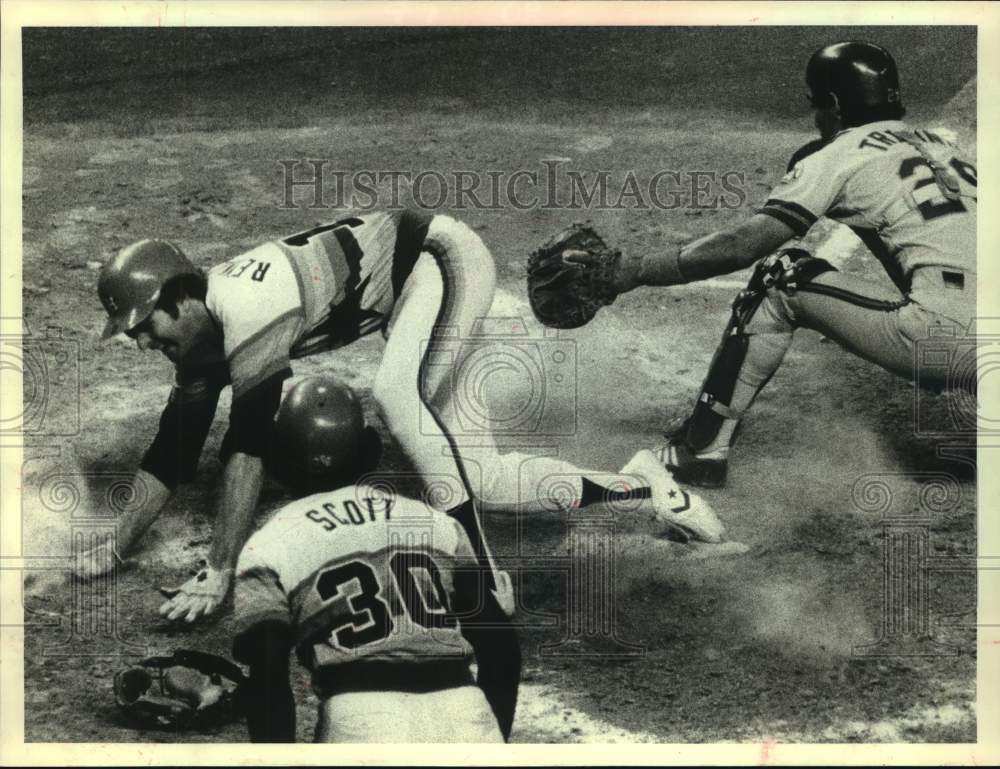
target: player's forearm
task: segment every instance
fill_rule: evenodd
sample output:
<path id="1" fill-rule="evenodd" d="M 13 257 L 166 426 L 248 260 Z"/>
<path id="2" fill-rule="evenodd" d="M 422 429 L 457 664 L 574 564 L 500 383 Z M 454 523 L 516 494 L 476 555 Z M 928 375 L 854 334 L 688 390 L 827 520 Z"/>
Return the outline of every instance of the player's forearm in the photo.
<path id="1" fill-rule="evenodd" d="M 509 740 L 515 715 L 522 661 L 518 638 L 515 630 L 511 627 L 491 628 L 485 632 L 494 634 L 490 640 L 488 653 L 477 654 L 478 671 L 477 683 L 490 705 L 504 739 Z"/>
<path id="2" fill-rule="evenodd" d="M 234 569 L 240 551 L 250 532 L 263 481 L 263 464 L 261 458 L 235 451 L 228 459 L 223 474 L 223 487 L 212 547 L 209 557 L 209 565 L 218 569 Z"/>
<path id="3" fill-rule="evenodd" d="M 124 512 L 117 524 L 116 547 L 118 554 L 123 557 L 133 549 L 138 541 L 156 519 L 172 494 L 171 490 L 155 476 L 139 468 L 134 475 L 135 504 Z"/>
<path id="4" fill-rule="evenodd" d="M 509 739 L 513 724 L 521 675 L 522 661 L 519 639 L 516 631 L 491 591 L 486 591 L 475 615 L 462 620 L 460 624 L 461 631 L 474 650 L 478 669 L 477 682 L 493 711 L 504 739 Z"/>
<path id="5" fill-rule="evenodd" d="M 677 250 L 646 255 L 622 266 L 617 279 L 619 290 L 624 292 L 642 286 L 673 286 L 732 272 L 746 266 L 739 254 L 739 245 L 732 234 L 719 231 Z"/>
<path id="6" fill-rule="evenodd" d="M 771 253 L 795 235 L 788 226 L 770 216 L 756 214 L 749 219 L 735 226 L 709 234 L 677 250 L 644 256 L 633 268 L 634 275 L 631 280 L 635 286 L 668 286 L 697 281 L 728 274 L 745 268 Z M 625 275 L 625 284 L 630 283 L 629 277 Z"/>
<path id="7" fill-rule="evenodd" d="M 245 708 L 247 725 L 250 741 L 257 743 L 294 743 L 296 739 L 296 713 L 294 697 L 289 681 L 287 666 L 282 673 L 254 667 L 242 693 Z"/>
<path id="8" fill-rule="evenodd" d="M 748 248 L 745 240 L 738 231 L 723 231 L 710 234 L 683 247 L 678 254 L 679 268 L 687 281 L 697 281 L 731 273 L 744 268 L 755 262 L 760 257 Z"/>
<path id="9" fill-rule="evenodd" d="M 249 677 L 240 687 L 238 695 L 246 715 L 249 736 L 252 742 L 296 742 L 296 713 L 294 697 L 290 684 L 289 658 L 292 644 L 290 630 L 287 625 L 264 622 L 239 633 L 234 640 L 233 657 L 249 666 Z M 239 591 L 237 597 L 237 610 L 241 610 Z"/>

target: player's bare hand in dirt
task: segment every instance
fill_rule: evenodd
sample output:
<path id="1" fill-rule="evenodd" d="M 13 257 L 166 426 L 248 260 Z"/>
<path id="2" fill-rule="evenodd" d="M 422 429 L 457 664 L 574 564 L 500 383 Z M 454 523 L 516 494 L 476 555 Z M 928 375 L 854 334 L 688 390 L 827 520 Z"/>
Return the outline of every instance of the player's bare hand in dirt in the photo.
<path id="1" fill-rule="evenodd" d="M 160 587 L 160 593 L 168 599 L 159 607 L 159 614 L 171 621 L 185 621 L 191 623 L 202 617 L 206 617 L 214 613 L 226 598 L 231 585 L 233 573 L 233 569 L 217 569 L 207 566 L 182 585 L 175 588 Z"/>
<path id="2" fill-rule="evenodd" d="M 104 542 L 80 553 L 74 561 L 72 573 L 75 578 L 81 580 L 87 580 L 94 579 L 109 573 L 122 564 L 121 558 L 110 542 Z"/>

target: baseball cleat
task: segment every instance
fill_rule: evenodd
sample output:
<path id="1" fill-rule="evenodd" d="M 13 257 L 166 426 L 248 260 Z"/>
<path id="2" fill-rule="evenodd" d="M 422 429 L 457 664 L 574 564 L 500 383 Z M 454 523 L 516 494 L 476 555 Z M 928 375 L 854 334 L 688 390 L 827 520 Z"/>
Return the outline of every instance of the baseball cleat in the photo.
<path id="1" fill-rule="evenodd" d="M 728 449 L 720 449 L 716 451 L 699 454 L 694 452 L 683 440 L 675 439 L 653 452 L 657 458 L 677 481 L 701 487 L 712 488 L 722 488 L 726 482 Z"/>
<path id="2" fill-rule="evenodd" d="M 712 543 L 721 542 L 725 528 L 708 503 L 699 497 L 680 488 L 670 473 L 650 450 L 640 450 L 623 469 L 622 473 L 635 475 L 645 480 L 651 490 L 653 504 L 656 511 L 656 520 L 669 525 L 678 527 L 689 533 L 692 539 Z"/>

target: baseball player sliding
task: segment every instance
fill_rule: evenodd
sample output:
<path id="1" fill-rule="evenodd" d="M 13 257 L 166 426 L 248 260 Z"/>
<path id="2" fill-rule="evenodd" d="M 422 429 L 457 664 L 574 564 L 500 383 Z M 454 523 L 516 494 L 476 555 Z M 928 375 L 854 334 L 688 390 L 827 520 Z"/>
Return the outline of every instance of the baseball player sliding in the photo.
<path id="1" fill-rule="evenodd" d="M 869 43 L 841 42 L 819 49 L 808 63 L 806 77 L 820 138 L 803 147 L 762 208 L 745 222 L 706 236 L 673 252 L 616 261 L 611 277 L 611 299 L 598 291 L 596 306 L 639 286 L 670 286 L 723 275 L 758 263 L 747 289 L 734 300 L 733 312 L 690 417 L 657 454 L 678 481 L 716 487 L 725 483 L 729 451 L 742 416 L 779 367 L 798 327 L 814 328 L 856 354 L 898 374 L 932 386 L 956 385 L 950 376 L 955 356 L 915 356 L 917 341 L 934 337 L 941 346 L 972 331 L 976 308 L 976 243 L 977 169 L 955 144 L 931 131 L 913 128 L 905 121 L 896 66 L 888 51 Z M 851 226 L 883 264 L 897 290 L 839 272 L 833 265 L 797 247 L 775 250 L 806 233 L 822 215 Z M 561 257 L 600 278 L 615 259 L 572 248 Z M 534 305 L 564 318 L 560 296 L 550 296 L 540 280 Z M 974 389 L 975 374 L 958 384 Z"/>
<path id="2" fill-rule="evenodd" d="M 455 384 L 446 367 L 425 365 L 427 350 L 447 353 L 456 364 L 476 322 L 488 314 L 495 288 L 495 266 L 485 244 L 468 226 L 448 216 L 382 212 L 341 219 L 261 246 L 201 273 L 174 244 L 150 239 L 128 246 L 102 268 L 97 292 L 109 316 L 103 337 L 125 332 L 144 350 L 159 350 L 176 365 L 176 382 L 160 420 L 158 433 L 143 457 L 138 474 L 148 490 L 145 505 L 123 517 L 117 528 L 117 554 L 106 547 L 90 554 L 84 576 L 110 570 L 116 559 L 131 551 L 181 481 L 192 477 L 223 387 L 231 385 L 233 396 L 229 425 L 221 451 L 224 469 L 216 528 L 206 567 L 181 587 L 169 591 L 159 612 L 169 619 L 193 621 L 216 610 L 228 592 L 237 556 L 249 533 L 261 486 L 261 470 L 290 360 L 340 347 L 377 330 L 387 339 L 372 391 L 383 420 L 423 478 L 448 479 L 455 488 L 435 501 L 463 524 L 478 553 L 489 560 L 473 499 L 499 505 L 523 506 L 540 500 L 522 500 L 521 485 L 540 490 L 549 476 L 575 480 L 574 498 L 560 501 L 581 506 L 597 501 L 636 500 L 638 510 L 656 517 L 675 534 L 713 543 L 722 539 L 723 526 L 704 500 L 681 489 L 650 451 L 638 451 L 612 489 L 567 462 L 553 459 L 525 461 L 529 455 L 499 454 L 490 435 L 476 436 L 475 460 L 483 472 L 469 473 L 464 458 L 441 414 L 457 412 L 447 406 L 455 396 Z"/>
<path id="3" fill-rule="evenodd" d="M 299 381 L 282 401 L 274 437 L 297 466 L 281 474 L 294 483 L 292 492 L 311 494 L 284 506 L 246 543 L 236 568 L 234 657 L 250 666 L 248 682 L 241 687 L 250 738 L 255 742 L 295 742 L 296 709 L 289 678 L 289 654 L 292 648 L 312 676 L 312 688 L 320 700 L 315 742 L 503 742 L 511 733 L 520 675 L 520 654 L 517 636 L 495 595 L 489 589 L 468 536 L 456 520 L 421 502 L 388 493 L 375 479 L 370 485 L 357 477 L 372 468 L 378 454 L 343 451 L 365 443 L 356 429 L 343 430 L 344 415 L 338 399 L 346 388 L 327 375 Z"/>

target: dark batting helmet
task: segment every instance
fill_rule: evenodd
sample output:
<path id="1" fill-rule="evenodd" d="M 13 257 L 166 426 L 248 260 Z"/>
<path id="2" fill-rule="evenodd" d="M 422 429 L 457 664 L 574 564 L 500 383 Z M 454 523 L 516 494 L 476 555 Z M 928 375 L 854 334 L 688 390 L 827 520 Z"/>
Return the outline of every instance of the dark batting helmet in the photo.
<path id="1" fill-rule="evenodd" d="M 331 375 L 315 375 L 296 383 L 286 394 L 276 415 L 269 470 L 279 482 L 300 494 L 313 493 L 352 484 L 360 476 L 377 465 L 381 452 L 381 442 L 375 428 L 366 427 L 361 402 L 351 388 Z"/>
<path id="2" fill-rule="evenodd" d="M 902 118 L 905 113 L 901 100 L 897 67 L 890 53 L 878 45 L 862 42 L 840 42 L 820 48 L 811 58 L 807 66 L 806 81 L 810 91 L 810 99 L 814 107 L 826 109 L 838 108 L 843 126 L 854 126 L 876 121 Z"/>
<path id="3" fill-rule="evenodd" d="M 102 339 L 130 330 L 147 318 L 154 310 L 163 285 L 172 278 L 188 274 L 201 275 L 200 271 L 175 244 L 160 240 L 142 240 L 123 249 L 102 267 L 98 281 L 99 298 L 109 317 L 102 334 Z"/>

